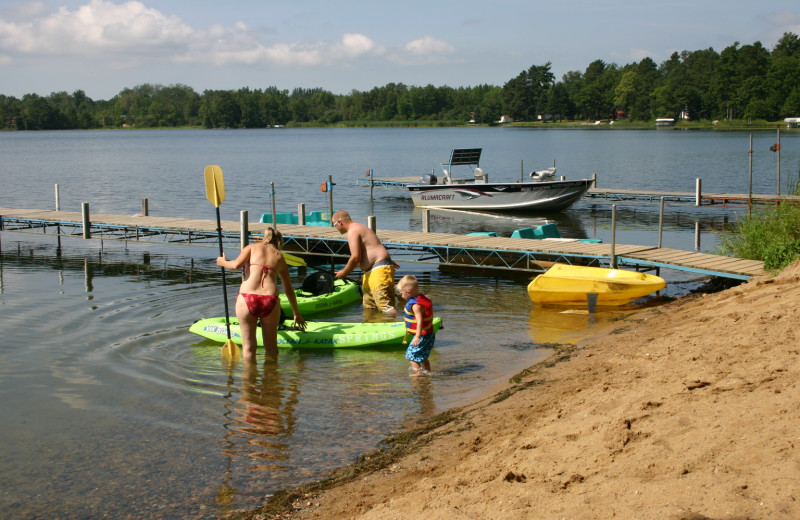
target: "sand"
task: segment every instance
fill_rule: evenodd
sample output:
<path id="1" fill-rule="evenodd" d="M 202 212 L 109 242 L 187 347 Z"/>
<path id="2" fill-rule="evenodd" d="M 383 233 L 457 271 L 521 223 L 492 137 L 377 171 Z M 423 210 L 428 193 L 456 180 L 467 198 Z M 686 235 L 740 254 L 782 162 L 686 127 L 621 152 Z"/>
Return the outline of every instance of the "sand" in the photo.
<path id="1" fill-rule="evenodd" d="M 454 412 L 422 433 L 398 458 L 377 469 L 349 469 L 363 473 L 328 489 L 311 486 L 296 492 L 282 512 L 251 512 L 248 518 L 337 519 L 381 520 L 400 519 L 454 520 L 467 519 L 800 519 L 800 373 L 798 331 L 800 327 L 800 261 L 778 275 L 760 277 L 719 293 L 691 295 L 659 307 L 643 310 L 589 340 L 556 352 L 550 360 L 529 369 L 503 393 Z"/>

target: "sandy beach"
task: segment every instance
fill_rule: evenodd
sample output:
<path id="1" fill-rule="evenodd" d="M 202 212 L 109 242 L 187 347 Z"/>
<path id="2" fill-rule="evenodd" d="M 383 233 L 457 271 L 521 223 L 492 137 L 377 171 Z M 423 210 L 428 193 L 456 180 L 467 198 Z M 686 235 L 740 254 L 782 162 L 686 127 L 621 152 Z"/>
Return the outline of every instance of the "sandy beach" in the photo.
<path id="1" fill-rule="evenodd" d="M 398 519 L 458 520 L 463 519 L 800 519 L 800 373 L 798 331 L 800 324 L 800 262 L 773 276 L 765 276 L 717 293 L 691 295 L 659 307 L 644 310 L 579 345 L 559 347 L 550 359 L 521 373 L 501 394 L 452 412 L 414 435 L 397 453 L 375 452 L 354 467 L 344 469 L 327 483 L 305 487 L 282 497 L 282 504 L 247 514 L 246 518 L 339 519 L 379 520 Z"/>

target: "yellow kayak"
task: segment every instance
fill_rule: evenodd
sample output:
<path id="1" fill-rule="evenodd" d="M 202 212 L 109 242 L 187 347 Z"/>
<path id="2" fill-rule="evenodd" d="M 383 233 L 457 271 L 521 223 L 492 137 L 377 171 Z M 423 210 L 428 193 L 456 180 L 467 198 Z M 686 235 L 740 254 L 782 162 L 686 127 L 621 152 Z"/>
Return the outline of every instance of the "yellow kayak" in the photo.
<path id="1" fill-rule="evenodd" d="M 531 300 L 537 303 L 568 304 L 587 304 L 587 294 L 597 293 L 597 305 L 623 305 L 641 297 L 664 288 L 667 282 L 661 277 L 640 272 L 606 268 L 578 266 L 556 263 L 544 273 L 533 279 L 528 286 L 528 293 Z"/>

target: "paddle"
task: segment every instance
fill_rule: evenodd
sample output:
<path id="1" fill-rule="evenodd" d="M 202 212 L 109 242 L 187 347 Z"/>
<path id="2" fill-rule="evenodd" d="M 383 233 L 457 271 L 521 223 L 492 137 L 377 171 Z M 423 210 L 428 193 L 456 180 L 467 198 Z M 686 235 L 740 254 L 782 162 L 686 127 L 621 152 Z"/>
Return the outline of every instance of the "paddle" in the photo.
<path id="1" fill-rule="evenodd" d="M 225 191 L 224 186 L 223 173 L 220 167 L 216 165 L 210 165 L 205 167 L 204 174 L 207 199 L 214 205 L 216 209 L 217 229 L 219 241 L 219 248 L 220 256 L 223 255 L 222 233 L 219 206 L 225 198 Z M 222 358 L 228 361 L 235 361 L 241 358 L 241 349 L 231 340 L 230 327 L 230 318 L 229 314 L 225 272 L 225 268 L 221 266 L 227 335 L 228 339 L 221 349 Z"/>
<path id="2" fill-rule="evenodd" d="M 281 251 L 282 254 L 287 264 L 287 265 L 296 267 L 301 266 L 305 266 L 307 265 L 304 259 L 287 253 L 283 251 Z"/>

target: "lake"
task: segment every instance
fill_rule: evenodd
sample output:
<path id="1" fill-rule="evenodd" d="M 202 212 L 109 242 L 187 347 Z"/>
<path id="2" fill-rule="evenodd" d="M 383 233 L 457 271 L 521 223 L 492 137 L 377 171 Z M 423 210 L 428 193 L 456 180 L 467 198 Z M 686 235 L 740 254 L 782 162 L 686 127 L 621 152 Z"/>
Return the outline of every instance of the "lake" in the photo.
<path id="1" fill-rule="evenodd" d="M 222 363 L 219 346 L 187 332 L 194 319 L 224 315 L 220 273 L 214 262 L 216 248 L 62 239 L 32 234 L 0 232 L 0 391 L 4 448 L 0 470 L 5 476 L 0 508 L 3 518 L 217 518 L 233 510 L 254 507 L 276 490 L 315 480 L 378 447 L 381 440 L 441 411 L 488 397 L 505 386 L 507 379 L 543 358 L 545 343 L 575 342 L 645 307 L 665 301 L 662 297 L 594 315 L 532 307 L 523 281 L 443 273 L 431 265 L 401 262 L 400 274 L 415 273 L 445 324 L 431 359 L 434 377 L 410 379 L 403 351 L 281 351 L 278 364 L 261 364 L 250 374 Z M 202 171 L 208 163 L 222 166 L 227 196 L 220 208 L 224 220 L 237 220 L 242 209 L 253 219 L 270 209 L 269 184 L 275 183 L 277 211 L 294 211 L 301 201 L 310 209 L 327 209 L 327 196 L 318 185 L 333 176 L 335 207 L 348 209 L 357 221 L 374 214 L 379 228 L 420 230 L 420 215 L 404 192 L 376 190 L 374 199 L 355 183 L 370 168 L 379 176 L 409 176 L 437 170 L 454 147 L 483 147 L 481 166 L 493 180 L 518 180 L 521 173 L 557 164 L 559 174 L 571 179 L 598 174 L 598 186 L 694 192 L 695 178 L 703 178 L 704 191 L 747 193 L 749 132 L 592 129 L 447 128 L 443 129 L 163 130 L 0 133 L 2 157 L 0 207 L 53 209 L 55 184 L 59 185 L 61 209 L 75 211 L 88 201 L 92 212 L 135 214 L 147 197 L 151 215 L 212 219 L 216 211 L 206 199 Z M 431 230 L 444 232 L 497 231 L 507 235 L 516 228 L 554 221 L 565 236 L 610 240 L 610 205 L 582 202 L 564 213 L 544 216 L 505 216 L 432 212 Z M 713 251 L 719 236 L 744 210 L 669 206 L 665 217 L 664 246 Z M 619 206 L 616 242 L 635 244 L 657 243 L 658 205 Z M 754 133 L 753 192 L 776 192 L 775 131 Z M 798 133 L 782 132 L 782 192 L 796 184 L 800 158 Z M 697 287 L 703 280 L 680 272 L 661 272 L 669 284 L 662 296 L 680 296 Z M 357 306 L 320 316 L 326 320 L 361 321 L 363 311 Z M 228 274 L 229 301 L 237 294 L 236 275 Z M 296 286 L 306 273 L 292 270 Z"/>

